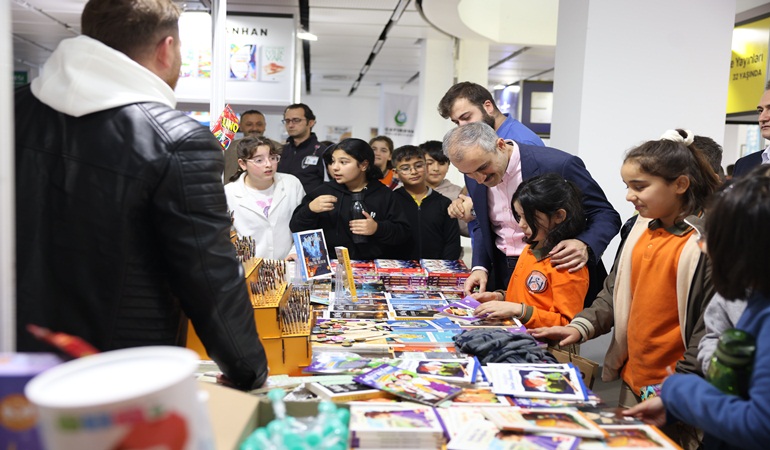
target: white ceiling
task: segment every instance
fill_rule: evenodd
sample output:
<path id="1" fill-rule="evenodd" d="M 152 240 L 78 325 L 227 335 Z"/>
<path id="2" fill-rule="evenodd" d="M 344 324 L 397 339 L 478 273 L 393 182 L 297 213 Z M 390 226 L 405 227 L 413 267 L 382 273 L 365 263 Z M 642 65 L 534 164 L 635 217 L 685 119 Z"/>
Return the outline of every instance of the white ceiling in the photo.
<path id="1" fill-rule="evenodd" d="M 313 94 L 347 95 L 399 0 L 310 0 L 309 30 L 318 36 L 318 41 L 311 42 L 311 89 Z M 32 68 L 33 73 L 42 65 L 60 40 L 80 33 L 80 14 L 87 0 L 10 0 L 12 9 L 14 66 L 18 70 Z M 412 0 L 396 26 L 391 29 L 386 42 L 354 95 L 377 95 L 380 83 L 403 85 L 420 71 L 421 39 L 446 36 L 425 20 L 418 9 L 417 0 Z M 489 71 L 489 86 L 511 83 L 523 79 L 552 80 L 555 48 L 551 46 L 530 46 L 527 50 Z M 228 0 L 228 12 L 251 12 L 299 14 L 298 0 Z M 446 23 L 440 15 L 458 15 L 455 10 L 459 0 L 422 0 L 426 12 L 433 23 Z M 526 47 L 524 45 L 490 43 L 489 66 Z M 189 9 L 208 9 L 210 0 L 176 1 Z M 738 0 L 738 13 L 766 3 L 766 0 Z"/>

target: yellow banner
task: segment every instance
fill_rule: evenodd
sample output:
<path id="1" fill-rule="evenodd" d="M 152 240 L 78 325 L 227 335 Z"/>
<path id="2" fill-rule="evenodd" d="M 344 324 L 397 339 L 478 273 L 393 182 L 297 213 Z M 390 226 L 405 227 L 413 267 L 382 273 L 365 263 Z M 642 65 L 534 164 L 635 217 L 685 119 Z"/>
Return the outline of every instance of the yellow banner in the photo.
<path id="1" fill-rule="evenodd" d="M 768 44 L 770 40 L 770 17 L 739 26 L 734 28 L 732 43 L 732 57 L 730 67 L 730 75 L 728 91 L 727 114 L 751 112 L 756 110 L 757 103 L 764 90 L 765 82 L 767 78 L 768 56 Z"/>

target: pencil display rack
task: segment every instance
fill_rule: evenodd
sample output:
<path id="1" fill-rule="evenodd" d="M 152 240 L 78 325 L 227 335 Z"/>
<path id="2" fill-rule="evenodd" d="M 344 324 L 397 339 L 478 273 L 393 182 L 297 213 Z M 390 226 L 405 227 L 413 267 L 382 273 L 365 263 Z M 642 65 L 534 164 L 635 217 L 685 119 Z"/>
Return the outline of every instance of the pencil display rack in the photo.
<path id="1" fill-rule="evenodd" d="M 310 341 L 310 335 L 313 325 L 313 316 L 310 310 L 310 291 L 308 286 L 293 287 L 289 285 L 277 306 L 273 308 L 259 308 L 264 311 L 271 310 L 273 315 L 263 314 L 257 322 L 260 338 L 267 355 L 271 375 L 284 374 L 295 376 L 302 375 L 301 369 L 310 364 L 312 353 Z M 263 329 L 267 329 L 271 332 L 278 332 L 277 336 L 263 335 Z M 255 319 L 257 314 L 255 308 Z"/>

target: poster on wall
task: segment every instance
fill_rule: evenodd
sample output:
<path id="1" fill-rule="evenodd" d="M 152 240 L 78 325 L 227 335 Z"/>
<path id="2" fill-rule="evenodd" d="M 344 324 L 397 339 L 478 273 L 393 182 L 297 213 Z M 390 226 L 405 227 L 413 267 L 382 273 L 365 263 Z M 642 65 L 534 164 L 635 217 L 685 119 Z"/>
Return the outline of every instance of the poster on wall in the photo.
<path id="1" fill-rule="evenodd" d="M 416 96 L 383 92 L 381 95 L 381 109 L 379 130 L 379 134 L 389 136 L 393 141 L 395 148 L 404 145 L 414 145 L 415 131 L 417 116 L 418 100 Z"/>
<path id="2" fill-rule="evenodd" d="M 227 16 L 226 23 L 225 99 L 227 103 L 245 105 L 286 105 L 292 103 L 295 53 L 294 18 L 289 15 L 278 15 L 232 14 Z M 182 66 L 180 79 L 176 89 L 177 96 L 180 102 L 208 102 L 211 94 L 211 19 L 208 13 L 183 13 L 180 19 L 180 34 L 182 45 Z"/>
<path id="3" fill-rule="evenodd" d="M 334 143 L 339 143 L 341 140 L 352 137 L 352 126 L 338 126 L 330 125 L 326 127 L 325 140 L 330 141 Z"/>
<path id="4" fill-rule="evenodd" d="M 768 47 L 770 39 L 770 17 L 737 26 L 733 29 L 732 48 L 728 89 L 727 114 L 745 113 L 755 111 L 757 98 L 762 94 L 767 77 L 768 57 Z"/>

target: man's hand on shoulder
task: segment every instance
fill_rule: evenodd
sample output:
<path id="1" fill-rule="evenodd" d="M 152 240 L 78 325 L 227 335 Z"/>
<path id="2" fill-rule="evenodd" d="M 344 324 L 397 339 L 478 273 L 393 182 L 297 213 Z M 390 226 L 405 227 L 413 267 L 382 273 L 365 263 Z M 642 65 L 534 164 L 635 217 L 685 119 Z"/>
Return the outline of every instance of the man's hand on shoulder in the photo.
<path id="1" fill-rule="evenodd" d="M 568 239 L 560 242 L 549 252 L 552 265 L 558 270 L 569 270 L 569 272 L 574 272 L 581 269 L 588 262 L 589 254 L 587 245 L 582 241 L 575 239 Z"/>

